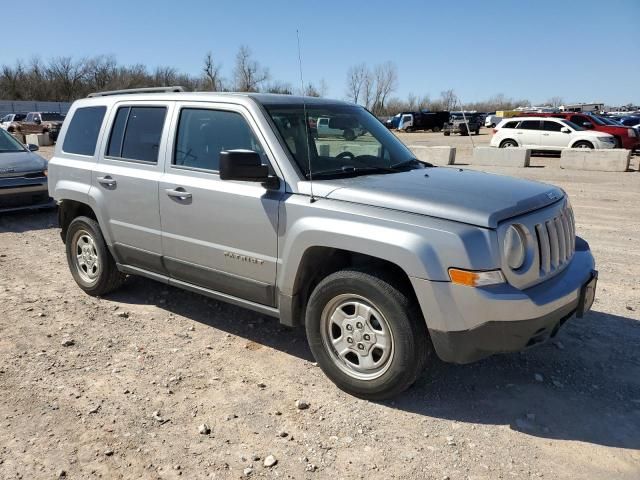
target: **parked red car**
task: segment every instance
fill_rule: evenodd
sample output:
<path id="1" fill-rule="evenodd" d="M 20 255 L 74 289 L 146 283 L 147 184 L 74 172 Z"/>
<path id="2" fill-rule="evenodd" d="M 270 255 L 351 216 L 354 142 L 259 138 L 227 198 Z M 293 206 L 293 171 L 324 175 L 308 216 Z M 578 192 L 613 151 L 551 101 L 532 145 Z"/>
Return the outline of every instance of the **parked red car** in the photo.
<path id="1" fill-rule="evenodd" d="M 527 116 L 537 116 L 561 118 L 568 120 L 582 127 L 593 130 L 608 133 L 614 136 L 616 140 L 616 147 L 632 150 L 640 149 L 640 139 L 635 129 L 620 125 L 616 125 L 612 122 L 595 115 L 575 112 L 562 112 L 560 113 L 527 113 Z"/>

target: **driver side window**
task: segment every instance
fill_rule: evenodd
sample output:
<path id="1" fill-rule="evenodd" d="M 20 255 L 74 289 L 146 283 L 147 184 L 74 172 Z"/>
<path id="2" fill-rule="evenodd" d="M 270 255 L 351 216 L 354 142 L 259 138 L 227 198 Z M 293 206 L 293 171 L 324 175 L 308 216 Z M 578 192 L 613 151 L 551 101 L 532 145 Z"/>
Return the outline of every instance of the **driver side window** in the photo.
<path id="1" fill-rule="evenodd" d="M 204 109 L 184 108 L 180 114 L 173 161 L 173 165 L 208 170 L 216 172 L 219 170 L 219 155 L 221 151 L 236 150 L 250 150 L 260 154 L 263 164 L 268 165 L 263 150 L 247 122 L 239 113 L 228 111 Z"/>

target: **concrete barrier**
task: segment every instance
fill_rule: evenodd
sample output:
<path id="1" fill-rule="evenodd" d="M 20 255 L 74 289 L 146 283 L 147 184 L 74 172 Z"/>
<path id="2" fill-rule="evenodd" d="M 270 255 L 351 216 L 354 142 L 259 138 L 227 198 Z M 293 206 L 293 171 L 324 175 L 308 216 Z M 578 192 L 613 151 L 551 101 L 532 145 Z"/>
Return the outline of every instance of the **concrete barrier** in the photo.
<path id="1" fill-rule="evenodd" d="M 485 147 L 474 147 L 473 154 L 472 165 L 496 166 L 517 167 L 528 167 L 530 163 L 531 150 L 524 148 L 507 148 Z"/>
<path id="2" fill-rule="evenodd" d="M 631 154 L 631 150 L 619 149 L 609 149 L 605 150 L 577 148 L 579 149 L 565 149 L 561 151 L 560 166 L 562 169 L 585 170 L 597 171 L 620 172 L 624 172 L 629 169 Z"/>
<path id="3" fill-rule="evenodd" d="M 433 146 L 411 145 L 409 147 L 413 152 L 418 160 L 430 163 L 434 165 L 451 165 L 455 163 L 456 148 L 448 146 Z"/>
<path id="4" fill-rule="evenodd" d="M 48 133 L 44 133 L 42 134 L 29 134 L 25 136 L 25 143 L 30 144 L 34 144 L 40 146 L 49 146 L 53 144 L 50 138 Z"/>

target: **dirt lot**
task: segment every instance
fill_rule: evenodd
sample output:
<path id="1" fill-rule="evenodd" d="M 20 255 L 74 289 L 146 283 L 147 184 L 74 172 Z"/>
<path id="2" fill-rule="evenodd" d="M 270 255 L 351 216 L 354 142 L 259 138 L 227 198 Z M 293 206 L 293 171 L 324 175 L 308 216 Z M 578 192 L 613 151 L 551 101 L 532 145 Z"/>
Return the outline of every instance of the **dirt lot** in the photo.
<path id="1" fill-rule="evenodd" d="M 486 170 L 556 183 L 569 192 L 575 209 L 578 233 L 590 242 L 600 270 L 599 292 L 593 310 L 586 318 L 569 322 L 555 341 L 520 354 L 497 356 L 469 366 L 434 364 L 407 393 L 392 402 L 373 403 L 355 399 L 337 390 L 313 363 L 302 332 L 280 327 L 275 320 L 140 278 L 131 278 L 122 290 L 104 299 L 89 298 L 76 287 L 68 270 L 53 212 L 0 216 L 0 478 L 52 479 L 64 474 L 68 478 L 263 478 L 470 479 L 523 478 L 636 479 L 640 477 L 640 178 L 636 156 L 633 172 L 623 174 L 565 171 L 557 168 L 558 158 L 543 157 L 532 162 L 539 168 Z M 410 133 L 408 143 L 459 146 L 458 159 L 470 158 L 469 138 Z M 272 454 L 278 463 L 266 468 L 263 461 Z M 309 402 L 309 409 L 296 409 L 296 399 Z M 198 433 L 202 423 L 210 426 L 210 434 Z M 486 144 L 487 134 L 474 138 Z"/>

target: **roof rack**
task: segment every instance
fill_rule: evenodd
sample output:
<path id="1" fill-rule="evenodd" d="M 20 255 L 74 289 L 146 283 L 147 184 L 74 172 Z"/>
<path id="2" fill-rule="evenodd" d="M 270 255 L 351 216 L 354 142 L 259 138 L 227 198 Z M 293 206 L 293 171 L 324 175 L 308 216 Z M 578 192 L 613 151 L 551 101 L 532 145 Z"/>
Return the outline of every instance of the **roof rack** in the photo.
<path id="1" fill-rule="evenodd" d="M 184 92 L 185 88 L 181 86 L 169 86 L 167 87 L 155 87 L 137 88 L 117 90 L 112 91 L 96 92 L 90 93 L 87 97 L 97 97 L 127 94 L 150 93 L 161 93 Z"/>

